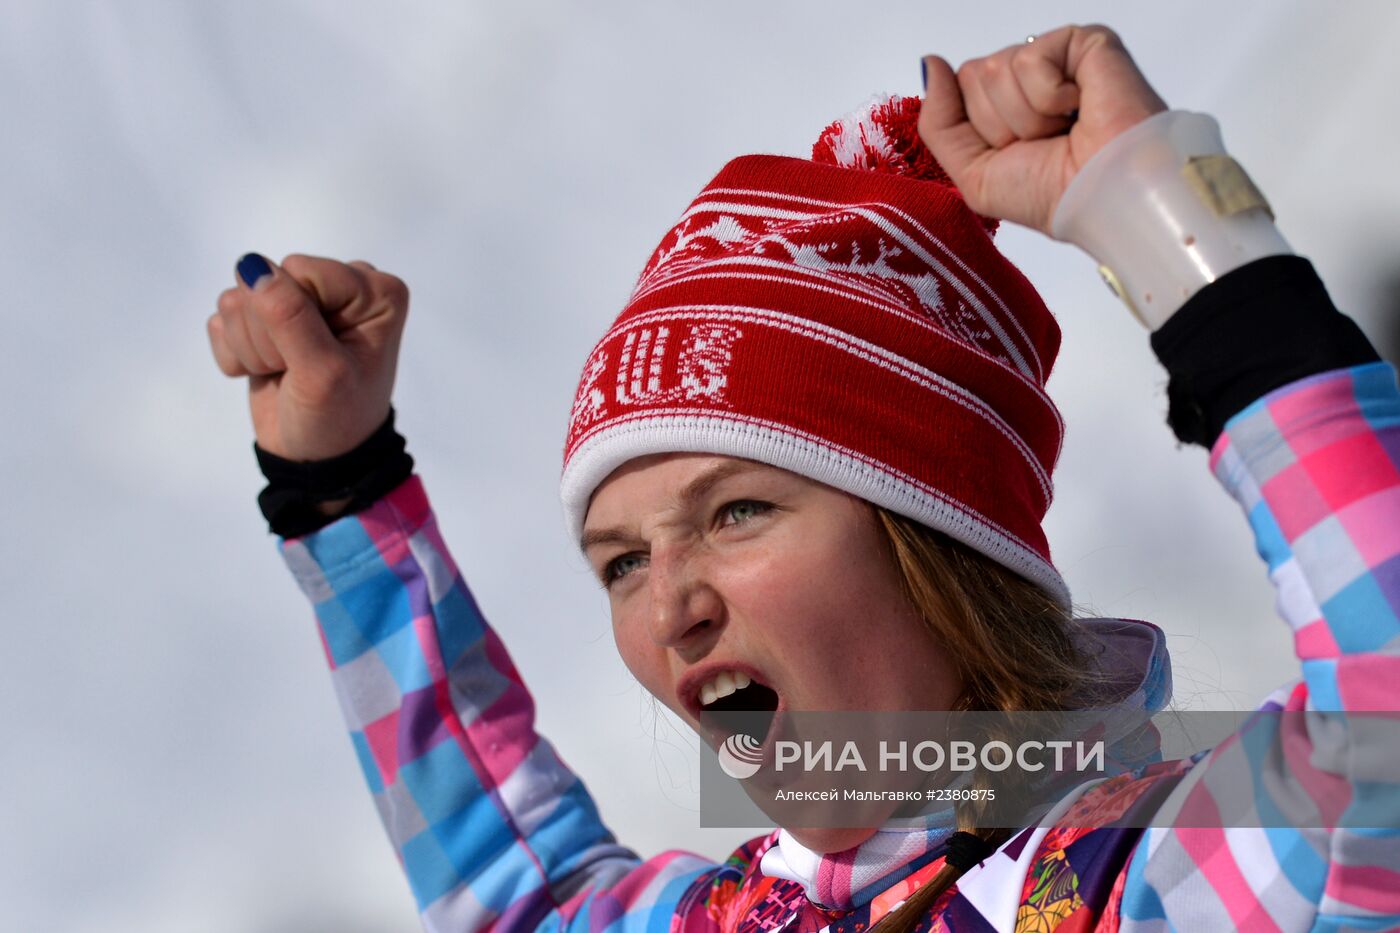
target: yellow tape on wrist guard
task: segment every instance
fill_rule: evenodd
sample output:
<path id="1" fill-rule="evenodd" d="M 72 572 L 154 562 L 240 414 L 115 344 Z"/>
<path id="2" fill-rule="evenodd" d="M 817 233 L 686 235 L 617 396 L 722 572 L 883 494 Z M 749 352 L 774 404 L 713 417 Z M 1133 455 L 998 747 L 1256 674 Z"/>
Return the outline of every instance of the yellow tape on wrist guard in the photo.
<path id="1" fill-rule="evenodd" d="M 1190 157 L 1182 169 L 1182 176 L 1200 200 L 1218 216 L 1228 216 L 1255 208 L 1262 208 L 1272 220 L 1274 215 L 1267 201 L 1239 163 L 1226 153 Z"/>

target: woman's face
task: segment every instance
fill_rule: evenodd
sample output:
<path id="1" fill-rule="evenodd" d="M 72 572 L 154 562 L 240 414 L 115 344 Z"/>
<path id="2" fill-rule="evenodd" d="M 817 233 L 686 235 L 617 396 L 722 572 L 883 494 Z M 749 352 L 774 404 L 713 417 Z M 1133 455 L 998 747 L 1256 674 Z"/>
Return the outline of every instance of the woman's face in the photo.
<path id="1" fill-rule="evenodd" d="M 791 472 L 739 458 L 706 454 L 660 454 L 634 459 L 613 472 L 595 491 L 584 523 L 584 553 L 608 592 L 617 647 L 630 670 L 649 691 L 715 745 L 723 736 L 709 735 L 699 721 L 700 711 L 715 700 L 708 690 L 728 672 L 745 675 L 777 696 L 759 693 L 780 710 L 890 711 L 950 709 L 962 689 L 953 666 L 905 595 L 873 509 L 862 500 Z M 838 851 L 860 842 L 869 830 L 792 830 L 804 844 L 821 851 Z"/>

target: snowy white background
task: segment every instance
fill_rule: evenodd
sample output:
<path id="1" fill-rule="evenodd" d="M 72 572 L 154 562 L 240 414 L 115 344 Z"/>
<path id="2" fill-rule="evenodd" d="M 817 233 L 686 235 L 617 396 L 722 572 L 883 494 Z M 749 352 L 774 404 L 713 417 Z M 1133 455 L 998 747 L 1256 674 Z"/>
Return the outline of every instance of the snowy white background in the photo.
<path id="1" fill-rule="evenodd" d="M 253 501 L 259 487 L 243 387 L 217 373 L 203 324 L 245 250 L 367 258 L 406 278 L 414 295 L 395 405 L 458 562 L 537 694 L 542 728 L 589 781 L 616 833 L 645 855 L 676 845 L 721 855 L 742 833 L 696 830 L 694 745 L 656 713 L 614 655 L 603 599 L 565 536 L 554 490 L 566 415 L 583 356 L 620 306 L 655 241 L 724 161 L 745 151 L 804 154 L 823 125 L 877 91 L 918 93 L 918 56 L 937 51 L 957 63 L 1069 21 L 1113 24 L 1170 105 L 1215 113 L 1230 146 L 1273 202 L 1286 237 L 1316 263 L 1340 304 L 1383 340 L 1400 270 L 1397 89 L 1400 6 L 1390 2 L 1078 3 L 735 2 L 679 3 L 61 2 L 7 0 L 0 8 L 0 277 L 3 301 L 4 644 L 0 682 L 0 924 L 9 930 L 200 931 L 413 930 L 416 916 L 342 730 L 309 611 L 284 569 Z M 1293 673 L 1290 646 L 1242 519 L 1207 474 L 1203 451 L 1178 451 L 1163 423 L 1162 377 L 1140 328 L 1103 288 L 1086 256 L 1028 233 L 1005 228 L 998 239 L 1060 314 L 1066 344 L 1051 385 L 1070 425 L 1049 528 L 1057 561 L 1086 610 L 1155 619 L 1170 631 L 1184 706 L 1244 707 Z"/>

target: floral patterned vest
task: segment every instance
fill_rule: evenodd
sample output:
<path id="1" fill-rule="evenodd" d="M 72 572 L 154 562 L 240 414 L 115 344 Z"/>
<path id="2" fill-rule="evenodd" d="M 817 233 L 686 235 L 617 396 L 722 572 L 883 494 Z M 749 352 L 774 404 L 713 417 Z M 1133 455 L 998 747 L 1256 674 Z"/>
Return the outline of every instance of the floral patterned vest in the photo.
<path id="1" fill-rule="evenodd" d="M 1154 764 L 1111 778 L 1089 790 L 1073 804 L 1064 821 L 1043 836 L 1024 876 L 1014 927 L 1016 933 L 1071 933 L 1118 930 L 1120 905 L 1129 860 L 1144 831 L 1112 824 L 1143 822 L 1135 817 L 1155 812 L 1195 761 L 1188 759 Z M 703 877 L 683 897 L 671 924 L 671 933 L 861 933 L 870 929 L 945 865 L 941 848 L 925 854 L 923 864 L 860 907 L 847 911 L 829 911 L 809 901 L 799 883 L 763 875 L 758 868 L 763 854 L 777 841 L 777 831 L 739 846 L 717 872 Z M 954 884 L 939 898 L 916 929 L 933 933 L 991 933 L 996 929 Z M 1022 829 L 989 858 L 1019 858 L 1034 834 L 1034 829 Z"/>

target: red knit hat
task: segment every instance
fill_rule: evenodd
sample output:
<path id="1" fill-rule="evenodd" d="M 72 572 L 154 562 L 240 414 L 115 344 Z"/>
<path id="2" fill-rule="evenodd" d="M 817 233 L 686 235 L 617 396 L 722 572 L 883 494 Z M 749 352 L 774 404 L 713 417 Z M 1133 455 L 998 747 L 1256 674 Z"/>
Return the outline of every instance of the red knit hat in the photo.
<path id="1" fill-rule="evenodd" d="M 1067 606 L 1068 590 L 1055 568 L 1040 524 L 1051 501 L 1051 473 L 1060 449 L 1064 425 L 1044 386 L 1059 347 L 1060 329 L 1032 285 L 991 243 L 996 222 L 973 214 L 917 135 L 918 98 L 882 98 L 824 131 L 810 160 L 764 155 L 739 156 L 723 168 L 658 245 L 626 306 L 586 361 L 572 408 L 560 491 L 573 535 L 578 538 L 593 491 L 614 469 L 634 457 L 661 452 L 712 452 L 764 462 L 811 478 L 941 530 L 1037 583 Z"/>

